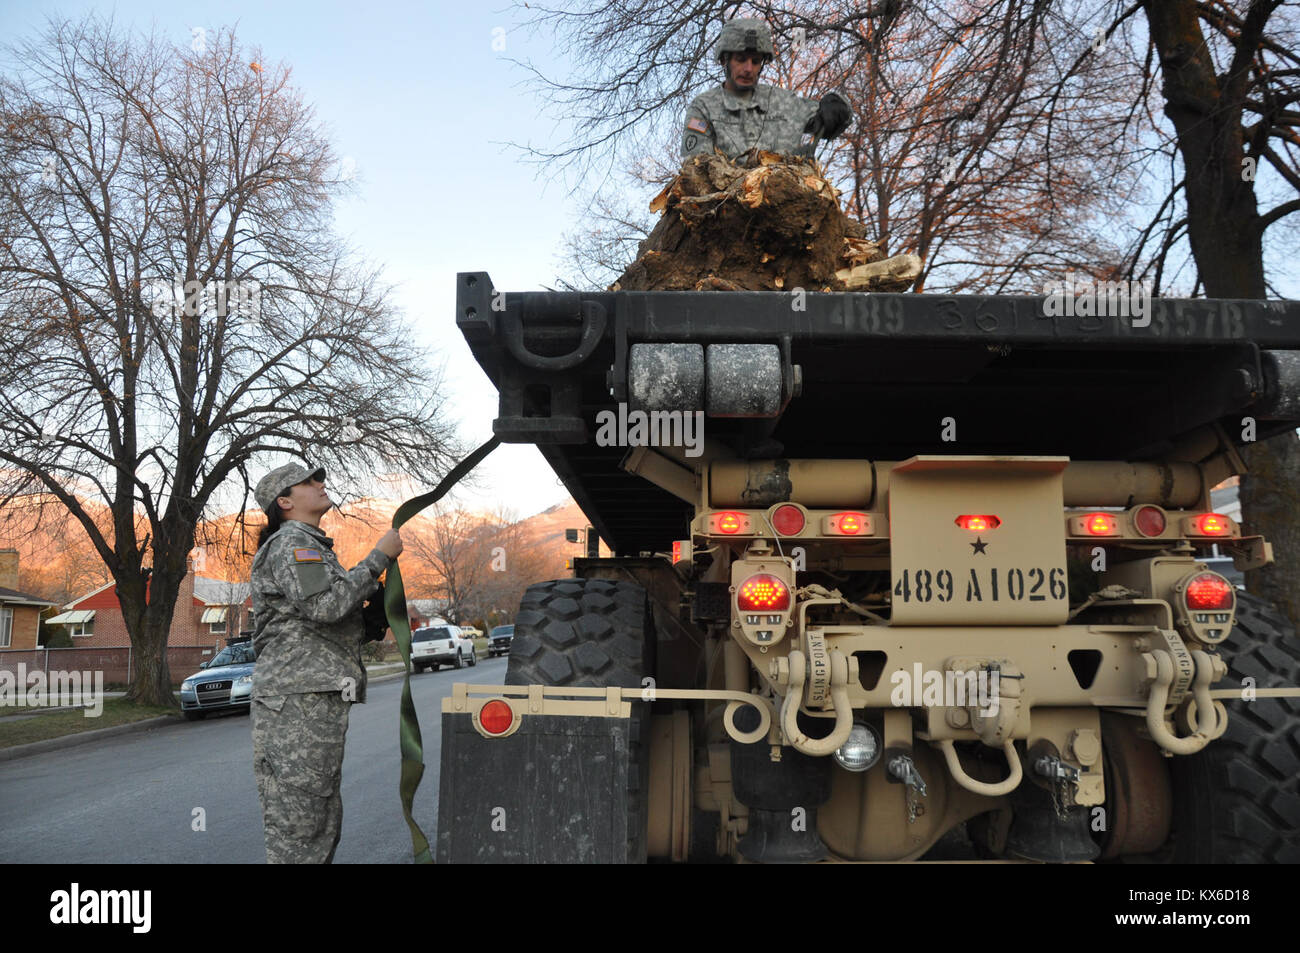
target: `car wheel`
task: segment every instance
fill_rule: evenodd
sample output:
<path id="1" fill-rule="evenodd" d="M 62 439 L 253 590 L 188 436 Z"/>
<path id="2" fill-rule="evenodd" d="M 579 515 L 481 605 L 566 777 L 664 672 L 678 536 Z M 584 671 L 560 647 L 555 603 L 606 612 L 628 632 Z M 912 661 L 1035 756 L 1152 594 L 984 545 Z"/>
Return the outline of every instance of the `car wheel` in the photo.
<path id="1" fill-rule="evenodd" d="M 463 655 L 458 652 L 455 659 L 454 666 L 458 670 L 463 668 L 465 664 Z"/>
<path id="2" fill-rule="evenodd" d="M 471 667 L 477 666 L 477 653 L 476 649 L 471 650 L 469 663 Z"/>

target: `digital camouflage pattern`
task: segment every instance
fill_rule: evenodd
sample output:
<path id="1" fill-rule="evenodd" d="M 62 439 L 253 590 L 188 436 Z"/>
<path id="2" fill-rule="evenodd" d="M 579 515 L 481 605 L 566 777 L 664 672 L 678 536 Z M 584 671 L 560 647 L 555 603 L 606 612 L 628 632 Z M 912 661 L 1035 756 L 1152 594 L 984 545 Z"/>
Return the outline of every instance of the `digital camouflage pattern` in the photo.
<path id="1" fill-rule="evenodd" d="M 251 572 L 257 664 L 254 671 L 252 718 L 255 770 L 263 812 L 268 863 L 330 863 L 341 831 L 342 803 L 339 788 L 350 705 L 365 700 L 366 676 L 359 649 L 365 637 L 362 605 L 378 590 L 377 579 L 390 565 L 390 557 L 375 549 L 352 570 L 343 569 L 332 549 L 333 540 L 317 527 L 288 519 L 256 554 Z"/>
<path id="2" fill-rule="evenodd" d="M 338 691 L 265 696 L 254 699 L 252 710 L 252 733 L 255 756 L 254 770 L 263 812 L 268 863 L 331 863 L 341 834 L 343 810 L 340 789 L 345 739 L 351 705 Z"/>
<path id="3" fill-rule="evenodd" d="M 378 579 L 392 561 L 376 549 L 351 570 L 343 569 L 332 549 L 333 540 L 317 528 L 295 520 L 289 520 L 256 554 L 251 571 L 253 608 L 255 624 L 253 639 L 258 661 L 254 676 L 253 697 L 301 692 L 354 690 L 356 701 L 364 701 L 365 673 L 359 650 L 364 638 L 363 604 L 377 589 Z"/>
<path id="4" fill-rule="evenodd" d="M 805 136 L 805 128 L 819 110 L 818 102 L 801 97 L 790 91 L 759 83 L 749 97 L 735 96 L 720 85 L 696 97 L 687 110 L 681 149 L 682 158 L 712 154 L 716 147 L 731 160 L 752 148 L 788 154 L 802 154 L 801 150 L 811 145 L 812 136 Z"/>

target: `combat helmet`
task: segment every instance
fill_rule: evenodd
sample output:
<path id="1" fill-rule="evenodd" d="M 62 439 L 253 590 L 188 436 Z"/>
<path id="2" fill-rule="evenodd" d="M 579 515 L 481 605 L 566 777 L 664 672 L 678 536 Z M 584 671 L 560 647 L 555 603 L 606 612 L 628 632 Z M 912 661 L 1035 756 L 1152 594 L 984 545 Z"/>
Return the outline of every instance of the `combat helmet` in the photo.
<path id="1" fill-rule="evenodd" d="M 770 28 L 764 21 L 753 18 L 737 18 L 729 21 L 722 27 L 718 42 L 718 62 L 724 62 L 727 53 L 752 51 L 763 54 L 766 62 L 773 58 L 774 53 Z"/>

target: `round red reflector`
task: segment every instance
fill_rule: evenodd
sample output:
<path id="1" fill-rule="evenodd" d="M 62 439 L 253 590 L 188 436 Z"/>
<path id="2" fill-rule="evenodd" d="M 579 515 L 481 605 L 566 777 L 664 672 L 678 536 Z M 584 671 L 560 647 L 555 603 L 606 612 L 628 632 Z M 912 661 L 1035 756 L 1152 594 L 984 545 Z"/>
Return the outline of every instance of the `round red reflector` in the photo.
<path id="1" fill-rule="evenodd" d="M 752 576 L 743 583 L 738 593 L 737 603 L 740 610 L 753 612 L 782 611 L 790 607 L 790 595 L 788 587 L 777 577 L 765 573 Z"/>
<path id="2" fill-rule="evenodd" d="M 1210 536 L 1223 536 L 1230 534 L 1230 525 L 1226 519 L 1218 514 L 1208 513 L 1198 517 L 1197 524 L 1200 534 Z"/>
<path id="3" fill-rule="evenodd" d="M 1234 606 L 1234 591 L 1232 585 L 1225 578 L 1214 573 L 1205 572 L 1195 577 L 1189 582 L 1186 592 L 1186 602 L 1189 609 L 1200 610 L 1228 610 Z"/>
<path id="4" fill-rule="evenodd" d="M 494 699 L 487 702 L 479 712 L 479 720 L 485 731 L 494 735 L 502 734 L 509 729 L 514 720 L 513 710 L 507 703 L 499 699 Z"/>
<path id="5" fill-rule="evenodd" d="M 739 532 L 742 525 L 741 514 L 732 512 L 719 513 L 717 525 L 720 533 L 733 534 Z"/>
<path id="6" fill-rule="evenodd" d="M 1134 524 L 1139 533 L 1146 537 L 1153 537 L 1160 536 L 1166 529 L 1166 518 L 1164 512 L 1158 507 L 1147 505 L 1139 508 L 1134 515 Z"/>
<path id="7" fill-rule="evenodd" d="M 851 513 L 844 513 L 836 516 L 835 520 L 841 533 L 845 535 L 856 535 L 862 531 L 864 527 L 864 520 L 859 514 Z"/>
<path id="8" fill-rule="evenodd" d="M 795 535 L 801 532 L 805 525 L 805 517 L 802 511 L 797 506 L 786 504 L 777 508 L 772 515 L 773 530 L 780 535 L 787 536 Z"/>

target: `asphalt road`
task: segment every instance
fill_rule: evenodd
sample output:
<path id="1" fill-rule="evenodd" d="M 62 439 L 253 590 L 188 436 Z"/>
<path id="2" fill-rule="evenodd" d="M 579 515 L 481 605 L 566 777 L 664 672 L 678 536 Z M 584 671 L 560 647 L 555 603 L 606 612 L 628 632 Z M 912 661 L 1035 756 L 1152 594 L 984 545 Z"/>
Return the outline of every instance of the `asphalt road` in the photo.
<path id="1" fill-rule="evenodd" d="M 253 772 L 249 718 L 241 714 L 176 724 L 0 764 L 0 863 L 147 863 L 182 864 L 266 862 L 260 809 Z M 398 711 L 402 681 L 397 679 L 369 686 L 367 704 L 355 706 L 351 714 L 343 772 L 344 823 L 335 863 L 411 863 L 411 846 L 398 795 L 399 770 Z M 440 703 L 456 680 L 479 684 L 502 684 L 506 659 L 481 660 L 476 668 L 414 675 L 411 687 L 424 739 L 426 771 L 415 800 L 414 816 L 432 843 L 435 836 L 440 748 Z"/>

